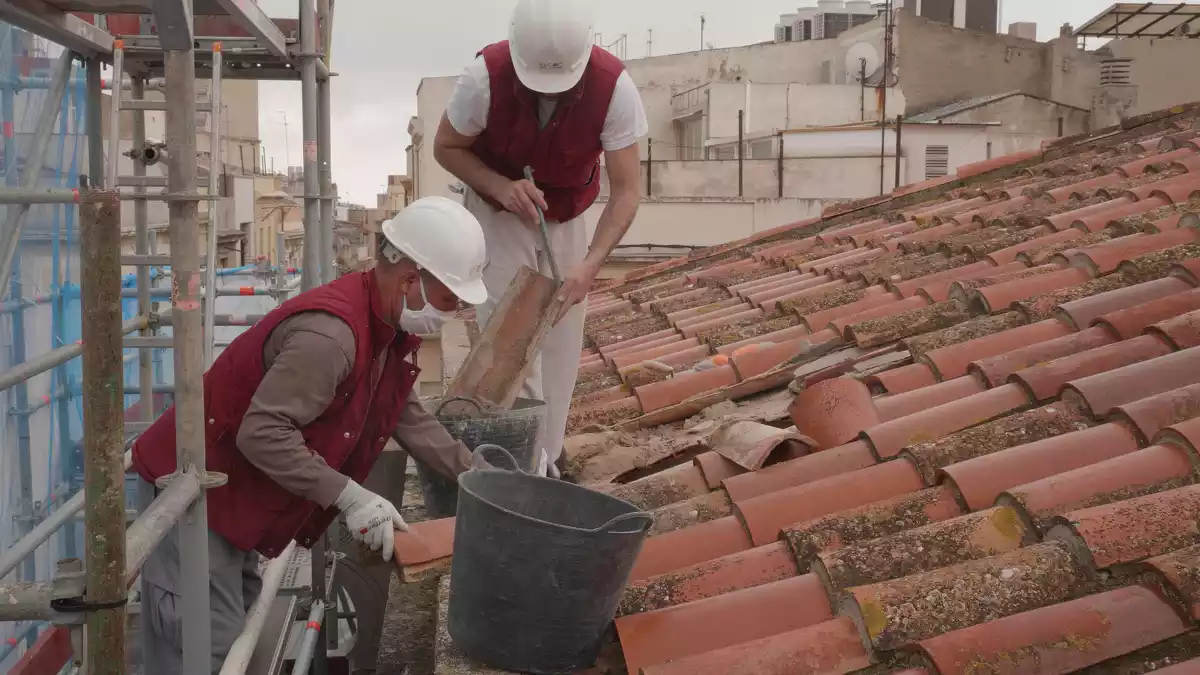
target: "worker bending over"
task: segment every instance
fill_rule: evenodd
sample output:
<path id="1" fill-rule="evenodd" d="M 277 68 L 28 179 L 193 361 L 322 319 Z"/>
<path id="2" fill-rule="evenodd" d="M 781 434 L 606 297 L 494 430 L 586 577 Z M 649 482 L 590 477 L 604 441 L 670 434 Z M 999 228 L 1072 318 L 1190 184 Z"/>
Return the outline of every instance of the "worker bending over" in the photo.
<path id="1" fill-rule="evenodd" d="M 408 529 L 394 505 L 361 486 L 390 436 L 428 466 L 452 479 L 469 467 L 470 455 L 421 405 L 413 393 L 419 335 L 436 333 L 461 300 L 476 305 L 488 297 L 480 274 L 486 258 L 484 238 L 478 222 L 460 203 L 437 196 L 418 200 L 383 225 L 384 242 L 373 270 L 349 274 L 285 302 L 232 342 L 204 375 L 206 468 L 227 475 L 228 483 L 207 492 L 213 674 L 218 672 L 259 591 L 258 554 L 275 558 L 295 539 L 300 547 L 313 547 L 340 511 L 351 535 L 390 560 L 395 529 Z M 182 625 L 180 617 L 180 552 L 176 530 L 153 552 L 143 567 L 142 625 L 146 674 L 176 675 L 182 672 Z M 175 413 L 173 406 L 141 436 L 133 448 L 133 465 L 152 495 L 154 481 L 176 472 Z"/>
<path id="2" fill-rule="evenodd" d="M 536 205 L 545 211 L 553 255 L 564 276 L 563 309 L 531 367 L 521 395 L 546 402 L 547 416 L 538 446 L 554 464 L 561 456 L 566 420 L 578 369 L 586 308 L 584 301 L 603 263 L 632 223 L 640 202 L 638 139 L 646 134 L 647 124 L 639 93 L 620 60 L 593 44 L 593 27 L 587 6 L 578 0 L 519 0 L 512 18 L 509 40 L 486 46 L 457 82 L 437 131 L 434 149 L 435 160 L 466 185 L 465 205 L 481 222 L 487 242 L 488 262 L 482 274 L 489 298 L 477 308 L 477 320 L 484 325 L 522 265 L 550 274 L 550 266 L 541 259 L 542 242 Z M 600 194 L 600 154 L 604 154 L 610 193 L 589 248 L 583 214 Z M 522 178 L 525 166 L 533 168 L 534 182 Z"/>

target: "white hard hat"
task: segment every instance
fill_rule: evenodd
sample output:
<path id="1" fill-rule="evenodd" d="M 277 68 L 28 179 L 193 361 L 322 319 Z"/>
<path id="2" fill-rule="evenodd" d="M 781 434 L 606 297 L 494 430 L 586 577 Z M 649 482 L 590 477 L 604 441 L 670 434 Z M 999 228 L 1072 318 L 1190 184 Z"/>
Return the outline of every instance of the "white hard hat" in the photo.
<path id="1" fill-rule="evenodd" d="M 512 19 L 509 38 L 511 57 L 519 80 L 531 90 L 546 94 L 561 93 L 574 87 L 581 79 L 589 61 L 593 44 L 593 21 L 589 5 L 579 0 L 518 0 Z"/>
<path id="2" fill-rule="evenodd" d="M 477 306 L 489 296 L 482 280 L 482 270 L 486 260 L 485 240 L 479 221 L 461 203 L 444 197 L 434 196 L 416 200 L 382 225 L 382 231 L 388 242 L 436 278 L 465 302 Z"/>

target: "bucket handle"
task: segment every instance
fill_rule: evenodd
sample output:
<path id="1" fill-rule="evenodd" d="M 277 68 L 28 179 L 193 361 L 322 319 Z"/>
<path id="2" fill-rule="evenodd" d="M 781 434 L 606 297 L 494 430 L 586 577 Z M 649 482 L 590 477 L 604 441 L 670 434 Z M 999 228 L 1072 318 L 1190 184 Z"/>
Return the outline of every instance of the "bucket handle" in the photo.
<path id="1" fill-rule="evenodd" d="M 652 516 L 645 512 L 633 512 L 620 515 L 613 518 L 591 531 L 594 533 L 604 533 L 609 532 L 619 525 L 633 521 L 640 521 L 641 531 L 646 531 L 653 525 L 654 521 Z"/>
<path id="2" fill-rule="evenodd" d="M 440 402 L 435 411 L 435 416 L 440 416 L 445 406 L 449 403 L 456 401 L 460 401 L 469 403 L 475 406 L 480 414 L 484 414 L 484 410 L 482 404 L 475 399 L 467 397 L 457 396 L 449 397 Z"/>
<path id="3" fill-rule="evenodd" d="M 509 451 L 499 445 L 493 444 L 481 444 L 476 448 L 472 454 L 471 469 L 476 470 L 481 470 L 489 467 L 519 473 L 524 473 L 515 459 Z M 496 466 L 487 461 L 484 456 L 490 451 L 494 457 L 499 457 L 505 466 Z"/>

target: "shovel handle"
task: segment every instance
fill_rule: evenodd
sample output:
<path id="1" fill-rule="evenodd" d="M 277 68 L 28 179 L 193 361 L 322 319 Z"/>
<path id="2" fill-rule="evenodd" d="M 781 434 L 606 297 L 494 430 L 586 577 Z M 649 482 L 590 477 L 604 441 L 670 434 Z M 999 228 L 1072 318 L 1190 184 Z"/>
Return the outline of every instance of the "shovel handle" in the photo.
<path id="1" fill-rule="evenodd" d="M 553 253 L 549 238 L 548 229 L 544 214 L 540 206 L 535 203 L 535 208 L 538 214 L 542 241 L 551 269 L 554 280 L 561 284 L 562 278 Z M 524 176 L 526 180 L 534 183 L 532 167 L 526 166 L 524 169 Z"/>

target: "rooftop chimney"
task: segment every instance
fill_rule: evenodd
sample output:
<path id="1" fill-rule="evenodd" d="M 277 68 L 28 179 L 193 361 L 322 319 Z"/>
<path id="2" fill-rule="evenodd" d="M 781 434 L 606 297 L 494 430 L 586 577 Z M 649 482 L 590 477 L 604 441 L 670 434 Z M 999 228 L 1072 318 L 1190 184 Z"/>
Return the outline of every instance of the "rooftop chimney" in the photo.
<path id="1" fill-rule="evenodd" d="M 1036 41 L 1037 37 L 1037 24 L 1034 22 L 1016 22 L 1009 25 L 1008 34 L 1015 37 Z"/>

